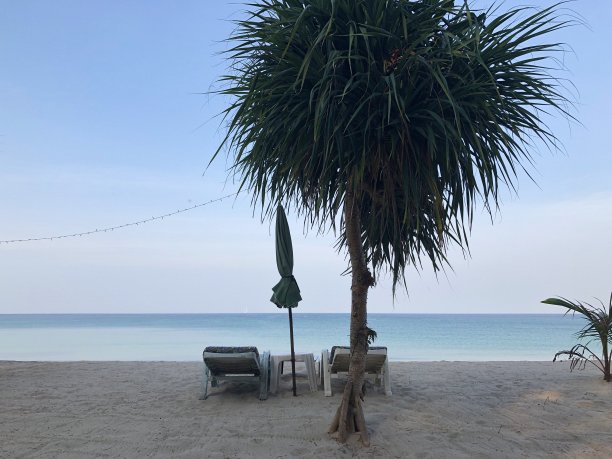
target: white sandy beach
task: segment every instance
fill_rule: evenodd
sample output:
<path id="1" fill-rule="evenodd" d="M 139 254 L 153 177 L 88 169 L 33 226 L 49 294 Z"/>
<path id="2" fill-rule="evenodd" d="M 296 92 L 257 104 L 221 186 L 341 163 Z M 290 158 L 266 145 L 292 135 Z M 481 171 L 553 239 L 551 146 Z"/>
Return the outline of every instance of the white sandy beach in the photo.
<path id="1" fill-rule="evenodd" d="M 291 397 L 289 375 L 284 375 L 279 393 L 264 401 L 258 401 L 256 387 L 247 385 L 221 385 L 206 401 L 198 400 L 202 364 L 166 362 L 0 362 L 0 458 L 86 458 L 90 457 L 157 458 L 342 458 L 347 457 L 414 458 L 612 458 L 612 383 L 605 383 L 597 372 L 591 369 L 569 373 L 568 363 L 532 362 L 444 362 L 391 364 L 393 396 L 388 397 L 373 389 L 368 392 L 365 409 L 373 446 L 364 449 L 354 441 L 342 446 L 327 436 L 326 430 L 339 400 L 339 392 L 332 397 L 324 397 L 323 392 L 309 393 L 305 379 L 298 380 L 298 398 Z M 341 390 L 342 381 L 335 381 L 335 389 Z"/>

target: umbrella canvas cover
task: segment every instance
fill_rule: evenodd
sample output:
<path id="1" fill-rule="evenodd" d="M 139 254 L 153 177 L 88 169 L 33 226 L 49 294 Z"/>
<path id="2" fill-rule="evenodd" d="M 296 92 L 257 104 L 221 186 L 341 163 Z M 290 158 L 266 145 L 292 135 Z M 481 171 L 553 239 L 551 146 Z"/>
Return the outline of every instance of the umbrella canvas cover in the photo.
<path id="1" fill-rule="evenodd" d="M 293 275 L 293 251 L 290 231 L 283 207 L 279 205 L 277 209 L 275 238 L 277 267 L 282 279 L 272 288 L 273 294 L 270 300 L 280 308 L 287 308 L 289 317 L 291 353 L 292 372 L 293 394 L 296 397 L 295 364 L 295 357 L 293 331 L 292 308 L 297 307 L 298 302 L 302 300 L 300 293 L 299 287 Z"/>

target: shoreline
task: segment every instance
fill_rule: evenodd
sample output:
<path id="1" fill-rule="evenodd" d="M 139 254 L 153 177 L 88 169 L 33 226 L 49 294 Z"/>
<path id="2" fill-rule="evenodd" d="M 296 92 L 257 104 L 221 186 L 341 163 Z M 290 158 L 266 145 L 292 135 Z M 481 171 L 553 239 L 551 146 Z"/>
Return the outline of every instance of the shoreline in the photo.
<path id="1" fill-rule="evenodd" d="M 202 360 L 133 360 L 102 359 L 98 360 L 89 359 L 73 360 L 28 360 L 6 359 L 0 359 L 0 365 L 5 364 L 27 364 L 32 363 L 47 364 L 93 363 L 91 364 L 120 363 L 124 364 L 135 363 L 133 364 L 148 363 L 189 364 L 202 364 Z M 390 364 L 434 364 L 438 363 L 477 364 L 485 364 L 506 363 L 510 364 L 529 363 L 536 363 L 547 364 L 553 362 L 552 358 L 549 360 L 512 359 L 514 360 L 495 359 L 487 360 L 455 360 L 451 359 L 445 360 L 399 360 L 391 358 L 389 360 Z M 315 362 L 321 359 L 320 353 L 314 354 Z M 561 359 L 557 359 L 556 364 L 563 364 L 567 360 Z M 578 373 L 581 370 L 573 370 Z"/>
<path id="2" fill-rule="evenodd" d="M 209 400 L 198 400 L 203 364 L 198 362 L 122 362 L 86 361 L 72 362 L 0 361 L 0 457 L 104 457 L 250 458 L 269 457 L 289 458 L 402 457 L 459 458 L 478 457 L 572 457 L 607 458 L 612 456 L 612 384 L 605 382 L 594 368 L 570 372 L 568 362 L 497 361 L 481 362 L 390 362 L 393 396 L 386 397 L 374 386 L 367 391 L 364 408 L 372 444 L 370 448 L 363 448 L 352 440 L 342 446 L 327 435 L 326 430 L 340 399 L 343 380 L 334 380 L 334 395 L 326 398 L 321 391 L 309 393 L 306 378 L 298 377 L 298 398 L 291 397 L 290 376 L 284 375 L 277 395 L 270 395 L 267 401 L 258 401 L 256 388 L 247 384 L 226 384 L 210 390 Z"/>

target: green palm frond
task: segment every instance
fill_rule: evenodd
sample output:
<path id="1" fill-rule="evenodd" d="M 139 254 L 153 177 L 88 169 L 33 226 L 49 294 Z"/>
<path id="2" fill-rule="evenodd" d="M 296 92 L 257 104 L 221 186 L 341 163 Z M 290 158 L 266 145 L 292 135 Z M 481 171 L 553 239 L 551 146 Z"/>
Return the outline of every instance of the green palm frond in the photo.
<path id="1" fill-rule="evenodd" d="M 546 112 L 571 117 L 562 82 L 554 76 L 561 44 L 542 42 L 552 33 L 571 24 L 559 14 L 557 5 L 541 10 L 517 8 L 501 13 L 496 9 L 475 12 L 451 0 L 255 0 L 248 5 L 250 16 L 237 22 L 228 53 L 230 70 L 219 93 L 233 100 L 224 112 L 228 134 L 214 157 L 225 147 L 233 154 L 233 168 L 242 189 L 248 189 L 266 217 L 272 215 L 278 202 L 297 210 L 309 225 L 324 231 L 343 223 L 341 212 L 347 190 L 353 190 L 359 210 L 365 256 L 374 273 L 387 269 L 392 273 L 394 289 L 409 264 L 420 268 L 423 259 L 429 259 L 436 271 L 446 263 L 445 252 L 450 242 L 467 248 L 467 236 L 475 209 L 482 205 L 490 212 L 497 207 L 500 187 L 514 187 L 518 172 L 531 162 L 531 145 L 536 139 L 554 147 L 557 138 L 543 121 Z M 341 227 L 338 236 L 339 249 L 347 244 Z"/>
<path id="2" fill-rule="evenodd" d="M 579 339 L 588 338 L 597 338 L 603 343 L 612 344 L 612 294 L 608 308 L 600 300 L 600 305 L 595 306 L 585 302 L 572 302 L 564 298 L 550 298 L 542 301 L 542 303 L 559 306 L 567 309 L 566 314 L 570 312 L 582 315 L 586 322 L 585 326 L 575 334 Z"/>
<path id="3" fill-rule="evenodd" d="M 564 356 L 570 359 L 570 372 L 575 369 L 584 370 L 587 363 L 591 364 L 604 374 L 605 380 L 606 370 L 606 362 L 584 344 L 576 344 L 569 350 L 558 351 L 553 358 L 553 362 L 556 362 L 559 358 Z"/>

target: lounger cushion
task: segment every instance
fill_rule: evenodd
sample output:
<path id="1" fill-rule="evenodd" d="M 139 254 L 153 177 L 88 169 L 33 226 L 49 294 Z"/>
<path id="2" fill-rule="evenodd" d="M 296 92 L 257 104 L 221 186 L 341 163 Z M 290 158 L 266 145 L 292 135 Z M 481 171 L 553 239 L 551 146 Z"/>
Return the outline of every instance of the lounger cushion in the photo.
<path id="1" fill-rule="evenodd" d="M 350 346 L 333 346 L 331 350 L 329 359 L 329 363 L 332 363 L 336 349 L 343 349 L 350 350 Z M 383 346 L 371 346 L 370 345 L 369 350 L 386 350 L 387 348 Z"/>
<path id="2" fill-rule="evenodd" d="M 260 375 L 259 355 L 256 347 L 207 347 L 204 351 L 204 363 L 213 375 L 219 376 L 228 375 L 245 375 L 249 374 L 255 376 Z M 221 357 L 224 354 L 236 354 L 236 359 L 227 356 Z M 217 354 L 219 357 L 213 356 Z"/>
<path id="3" fill-rule="evenodd" d="M 212 346 L 204 348 L 204 352 L 215 353 L 241 353 L 254 352 L 259 359 L 259 355 L 257 347 L 248 346 L 240 347 L 234 347 Z"/>

